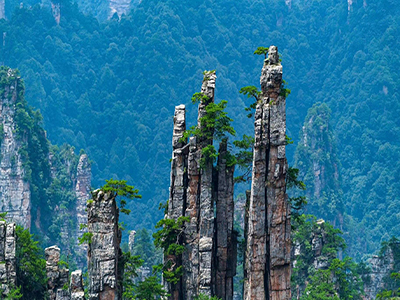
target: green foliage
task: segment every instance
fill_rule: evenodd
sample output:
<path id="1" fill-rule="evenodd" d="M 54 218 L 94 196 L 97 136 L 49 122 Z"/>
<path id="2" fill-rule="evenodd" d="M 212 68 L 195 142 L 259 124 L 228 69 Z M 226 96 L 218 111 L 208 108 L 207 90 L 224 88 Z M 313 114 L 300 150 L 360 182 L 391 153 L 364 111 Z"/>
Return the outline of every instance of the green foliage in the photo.
<path id="1" fill-rule="evenodd" d="M 24 296 L 21 293 L 21 288 L 19 287 L 12 287 L 10 290 L 9 294 L 6 296 L 5 300 L 15 300 L 20 299 Z M 0 296 L 1 298 L 1 293 Z"/>
<path id="2" fill-rule="evenodd" d="M 155 249 L 153 241 L 150 234 L 147 229 L 143 228 L 138 230 L 135 235 L 135 241 L 132 250 L 132 256 L 140 256 L 143 261 L 143 265 L 147 267 L 151 267 L 152 265 L 160 263 L 162 260 L 162 255 Z"/>
<path id="3" fill-rule="evenodd" d="M 191 100 L 193 104 L 200 103 L 200 102 L 203 103 L 207 103 L 207 102 L 209 99 L 209 97 L 208 97 L 202 93 L 200 92 L 198 92 L 194 94 L 193 95 L 191 99 Z"/>
<path id="4" fill-rule="evenodd" d="M 189 217 L 180 217 L 176 220 L 172 219 L 163 219 L 158 222 L 155 229 L 161 229 L 153 234 L 154 240 L 154 244 L 158 247 L 162 249 L 165 256 L 164 264 L 162 266 L 163 276 L 166 281 L 176 284 L 180 279 L 183 273 L 183 269 L 182 266 L 176 266 L 173 262 L 173 258 L 180 255 L 184 252 L 185 248 L 183 244 L 184 223 L 190 221 Z M 169 256 L 172 258 L 171 260 Z"/>
<path id="5" fill-rule="evenodd" d="M 90 245 L 92 241 L 93 233 L 91 232 L 84 232 L 81 237 L 78 237 L 79 245 L 86 244 Z"/>
<path id="6" fill-rule="evenodd" d="M 282 82 L 280 92 L 280 96 L 282 96 L 286 98 L 290 95 L 291 91 L 291 90 L 286 87 L 287 83 L 285 80 L 282 80 Z"/>
<path id="7" fill-rule="evenodd" d="M 125 208 L 125 207 L 127 203 L 125 199 L 138 199 L 142 198 L 142 196 L 138 194 L 139 190 L 134 188 L 134 186 L 128 185 L 126 180 L 115 180 L 111 178 L 110 180 L 106 180 L 106 184 L 100 188 L 103 191 L 107 193 L 110 192 L 112 193 L 114 197 L 118 197 L 120 203 L 119 204 L 119 208 L 122 213 L 124 213 L 128 215 L 130 214 L 131 210 Z"/>
<path id="8" fill-rule="evenodd" d="M 318 270 L 310 279 L 310 283 L 308 284 L 303 296 L 299 299 L 306 300 L 351 299 L 363 299 L 362 295 L 363 293 L 363 286 L 362 281 L 356 271 L 357 264 L 352 261 L 352 259 L 347 257 L 342 261 L 338 259 L 334 259 L 327 270 Z"/>
<path id="9" fill-rule="evenodd" d="M 16 227 L 16 269 L 17 281 L 16 283 L 19 288 L 18 292 L 24 295 L 20 298 L 23 300 L 40 300 L 45 299 L 45 295 L 47 283 L 46 272 L 46 262 L 44 258 L 43 250 L 38 247 L 38 242 L 33 240 L 33 235 L 30 234 L 28 230 L 22 229 L 24 228 L 18 225 Z"/>
<path id="10" fill-rule="evenodd" d="M 244 135 L 243 136 L 242 140 L 237 140 L 232 143 L 239 150 L 235 154 L 235 163 L 243 173 L 233 179 L 236 183 L 243 182 L 247 182 L 251 180 L 252 167 L 253 153 L 254 139 L 252 136 Z"/>
<path id="11" fill-rule="evenodd" d="M 200 294 L 193 299 L 198 300 L 222 300 L 216 296 L 210 297 L 204 294 Z"/>
<path id="12" fill-rule="evenodd" d="M 245 86 L 247 87 L 242 87 L 239 91 L 239 93 L 244 95 L 248 98 L 254 97 L 254 100 L 249 106 L 245 108 L 245 111 L 249 112 L 256 109 L 257 104 L 260 99 L 261 91 L 259 91 L 257 87 L 253 86 Z M 253 115 L 253 113 L 249 113 L 246 117 L 251 118 Z"/>
<path id="13" fill-rule="evenodd" d="M 254 54 L 257 55 L 264 55 L 265 59 L 266 59 L 268 54 L 269 48 L 267 47 L 259 47 L 255 50 Z"/>
<path id="14" fill-rule="evenodd" d="M 122 284 L 123 290 L 123 299 L 135 299 L 134 294 L 135 285 L 134 282 L 134 278 L 138 276 L 137 269 L 142 266 L 144 261 L 140 257 L 139 255 L 133 255 L 129 252 L 125 252 L 122 256 L 120 263 L 124 271 Z"/>
<path id="15" fill-rule="evenodd" d="M 164 289 L 163 287 L 159 282 L 159 278 L 158 280 L 157 276 L 153 275 L 153 276 L 148 277 L 143 281 L 138 283 L 134 288 L 134 297 L 132 298 L 126 298 L 129 299 L 145 300 L 152 299 L 160 299 L 169 295 L 167 293 Z"/>

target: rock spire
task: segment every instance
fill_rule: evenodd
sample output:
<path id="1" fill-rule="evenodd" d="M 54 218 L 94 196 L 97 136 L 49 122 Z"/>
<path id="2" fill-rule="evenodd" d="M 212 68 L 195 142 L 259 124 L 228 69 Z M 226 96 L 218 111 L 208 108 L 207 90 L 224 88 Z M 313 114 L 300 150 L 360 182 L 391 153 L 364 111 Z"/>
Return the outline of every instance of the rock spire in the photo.
<path id="1" fill-rule="evenodd" d="M 245 300 L 256 299 L 287 300 L 291 299 L 290 284 L 291 271 L 290 260 L 291 240 L 290 207 L 286 193 L 286 181 L 287 163 L 285 154 L 286 136 L 286 126 L 285 97 L 282 85 L 282 66 L 280 62 L 277 47 L 271 46 L 269 50 L 269 57 L 265 60 L 260 80 L 261 86 L 261 94 L 256 108 L 255 119 L 255 139 L 253 161 L 252 181 L 249 208 L 246 248 L 246 274 L 244 290 L 244 296 Z"/>
<path id="2" fill-rule="evenodd" d="M 1 287 L 0 298 L 7 296 L 11 288 L 16 285 L 16 256 L 15 223 L 7 223 L 4 221 L 0 221 L 0 289 Z"/>
<path id="3" fill-rule="evenodd" d="M 174 127 L 172 144 L 173 148 L 171 167 L 171 179 L 170 194 L 166 218 L 175 219 L 184 216 L 190 218 L 184 227 L 184 234 L 180 243 L 185 246 L 185 250 L 181 257 L 165 257 L 170 261 L 172 261 L 183 268 L 183 276 L 177 284 L 167 284 L 168 291 L 171 295 L 170 299 L 181 299 L 190 300 L 201 294 L 233 299 L 233 283 L 232 279 L 236 272 L 236 236 L 233 230 L 233 166 L 227 166 L 225 157 L 227 152 L 226 141 L 221 144 L 218 165 L 218 172 L 214 167 L 212 161 L 203 159 L 202 149 L 213 144 L 213 133 L 211 129 L 206 135 L 190 137 L 189 143 L 182 138 L 186 128 L 185 105 L 175 107 Z M 205 72 L 201 90 L 202 99 L 199 104 L 197 125 L 200 130 L 206 130 L 201 120 L 207 113 L 206 106 L 214 101 L 216 75 L 214 71 Z"/>
<path id="4" fill-rule="evenodd" d="M 110 191 L 106 193 L 101 190 L 97 190 L 93 192 L 93 199 L 89 201 L 87 205 L 88 221 L 88 231 L 90 239 L 88 249 L 88 275 L 90 279 L 89 286 L 89 300 L 121 300 L 122 289 L 119 285 L 122 274 L 122 271 L 119 266 L 119 262 L 121 258 L 122 252 L 120 248 L 121 236 L 121 231 L 118 225 L 119 213 L 115 198 Z"/>

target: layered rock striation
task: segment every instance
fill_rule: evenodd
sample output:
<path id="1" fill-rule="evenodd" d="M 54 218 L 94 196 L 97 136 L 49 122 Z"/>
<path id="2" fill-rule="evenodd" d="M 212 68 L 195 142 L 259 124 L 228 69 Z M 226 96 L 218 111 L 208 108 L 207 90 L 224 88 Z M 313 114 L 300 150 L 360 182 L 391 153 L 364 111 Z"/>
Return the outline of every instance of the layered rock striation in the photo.
<path id="1" fill-rule="evenodd" d="M 49 299 L 52 300 L 70 300 L 70 293 L 68 284 L 69 276 L 69 270 L 61 265 L 60 267 L 60 249 L 56 246 L 52 246 L 45 249 L 46 266 L 46 270 L 48 281 L 47 285 L 48 289 Z"/>
<path id="2" fill-rule="evenodd" d="M 5 83 L 1 85 L 0 104 L 0 199 L 0 212 L 7 212 L 7 218 L 27 228 L 31 228 L 31 200 L 30 183 L 25 179 L 26 173 L 24 167 L 24 162 L 20 151 L 27 142 L 26 138 L 17 136 L 16 111 L 16 103 L 20 93 L 23 92 L 20 82 L 20 78 L 15 70 L 9 69 L 2 79 Z"/>
<path id="3" fill-rule="evenodd" d="M 117 300 L 121 299 L 122 289 L 119 285 L 123 270 L 119 266 L 122 253 L 120 248 L 121 236 L 121 231 L 118 225 L 119 213 L 116 204 L 115 195 L 111 192 L 104 192 L 100 190 L 93 191 L 93 198 L 87 203 L 88 217 L 88 231 L 89 235 L 88 258 L 89 296 L 89 300 Z"/>
<path id="4" fill-rule="evenodd" d="M 0 288 L 1 286 L 0 298 L 7 296 L 12 288 L 16 286 L 16 248 L 15 223 L 7 223 L 4 221 L 0 221 Z"/>
<path id="5" fill-rule="evenodd" d="M 246 275 L 244 289 L 244 296 L 245 300 L 254 299 L 291 299 L 290 283 L 291 271 L 290 259 L 291 243 L 290 206 L 286 192 L 286 180 L 287 164 L 285 152 L 286 140 L 286 114 L 285 109 L 286 103 L 285 96 L 282 90 L 282 66 L 279 59 L 278 51 L 275 46 L 271 46 L 263 67 L 260 81 L 261 85 L 261 94 L 256 108 L 255 119 L 255 137 L 251 192 L 250 197 L 246 247 Z"/>
<path id="6" fill-rule="evenodd" d="M 185 299 L 190 300 L 201 294 L 229 299 L 233 299 L 233 283 L 232 279 L 236 272 L 236 235 L 233 230 L 233 178 L 234 166 L 227 166 L 226 159 L 227 150 L 226 141 L 220 145 L 218 166 L 218 170 L 214 168 L 212 160 L 207 159 L 202 152 L 204 148 L 213 144 L 213 129 L 206 128 L 203 118 L 207 113 L 207 105 L 214 102 L 214 96 L 216 76 L 214 71 L 205 73 L 201 90 L 202 99 L 199 103 L 197 128 L 205 134 L 189 138 L 189 143 L 183 138 L 186 128 L 185 109 L 184 105 L 177 106 L 175 110 L 173 138 L 172 142 L 173 150 L 171 168 L 171 179 L 170 194 L 166 218 L 177 220 L 181 217 L 188 217 L 189 222 L 185 223 L 184 232 L 179 243 L 185 246 L 185 252 L 179 257 L 166 256 L 165 259 L 183 268 L 183 275 L 179 282 L 175 284 L 167 283 L 167 291 L 171 294 L 170 299 Z"/>

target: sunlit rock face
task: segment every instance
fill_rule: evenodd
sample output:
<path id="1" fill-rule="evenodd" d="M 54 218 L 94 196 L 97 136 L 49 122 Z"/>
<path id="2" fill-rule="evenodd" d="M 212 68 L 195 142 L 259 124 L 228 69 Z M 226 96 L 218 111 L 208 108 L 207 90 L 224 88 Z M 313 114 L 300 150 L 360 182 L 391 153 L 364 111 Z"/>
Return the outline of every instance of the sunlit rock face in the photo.
<path id="1" fill-rule="evenodd" d="M 0 106 L 0 199 L 0 212 L 7 212 L 7 219 L 10 219 L 26 228 L 30 228 L 31 224 L 31 196 L 29 183 L 25 178 L 24 162 L 21 155 L 21 150 L 27 142 L 26 138 L 17 136 L 17 128 L 15 120 L 16 110 L 16 103 L 19 93 L 22 92 L 19 83 L 20 79 L 17 75 L 16 71 L 9 69 L 3 80 L 8 83 L 1 85 Z"/>
<path id="2" fill-rule="evenodd" d="M 119 261 L 121 258 L 122 252 L 120 248 L 121 236 L 121 231 L 118 225 L 119 213 L 116 204 L 115 198 L 111 192 L 105 193 L 100 190 L 93 191 L 93 198 L 89 201 L 87 206 L 88 220 L 88 231 L 91 235 L 88 250 L 88 274 L 90 279 L 89 284 L 89 300 L 96 300 L 100 299 L 105 300 L 120 300 L 122 289 L 120 286 L 120 279 L 122 275 L 122 271 L 119 267 Z"/>
<path id="3" fill-rule="evenodd" d="M 0 286 L 1 290 L 0 295 L 0 299 L 8 295 L 12 287 L 16 285 L 16 251 L 15 228 L 15 223 L 7 223 L 3 221 L 0 221 Z"/>
<path id="4" fill-rule="evenodd" d="M 287 164 L 285 151 L 286 139 L 286 100 L 282 92 L 282 69 L 277 48 L 271 45 L 267 58 L 264 63 L 260 80 L 261 88 L 261 94 L 255 111 L 255 139 L 253 161 L 252 183 L 250 197 L 248 220 L 246 221 L 247 243 L 245 267 L 245 274 L 244 299 L 248 300 L 253 299 L 291 299 L 290 285 L 291 269 L 290 263 L 291 241 L 290 208 L 286 191 L 286 180 Z"/>

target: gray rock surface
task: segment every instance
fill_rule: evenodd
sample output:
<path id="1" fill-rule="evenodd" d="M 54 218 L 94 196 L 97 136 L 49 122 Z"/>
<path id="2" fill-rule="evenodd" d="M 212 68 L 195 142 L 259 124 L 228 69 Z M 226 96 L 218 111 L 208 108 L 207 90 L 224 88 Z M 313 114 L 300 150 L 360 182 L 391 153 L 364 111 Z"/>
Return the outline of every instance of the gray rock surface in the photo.
<path id="1" fill-rule="evenodd" d="M 129 12 L 131 1 L 129 0 L 110 0 L 109 3 L 109 13 L 108 18 L 110 18 L 116 13 L 118 14 L 119 18 L 123 15 L 121 14 L 126 14 Z"/>
<path id="2" fill-rule="evenodd" d="M 286 179 L 287 163 L 285 154 L 286 136 L 286 126 L 285 97 L 281 94 L 282 78 L 282 67 L 279 60 L 279 55 L 276 47 L 272 45 L 269 49 L 269 57 L 265 60 L 260 80 L 262 93 L 256 108 L 255 119 L 255 136 L 252 181 L 249 209 L 248 230 L 246 250 L 246 274 L 244 296 L 245 300 L 256 299 L 291 299 L 290 282 L 291 271 L 290 260 L 291 243 L 290 238 L 290 207 L 286 193 Z"/>
<path id="3" fill-rule="evenodd" d="M 7 223 L 3 221 L 0 221 L 0 285 L 1 289 L 0 298 L 7 295 L 12 287 L 16 285 L 16 251 L 15 228 L 15 223 Z"/>
<path id="4" fill-rule="evenodd" d="M 76 242 L 76 250 L 75 252 L 79 253 L 78 262 L 85 265 L 86 261 L 87 245 L 83 244 L 79 245 L 78 240 L 86 231 L 87 233 L 87 228 L 80 229 L 80 224 L 87 224 L 88 220 L 86 209 L 87 202 L 91 197 L 90 193 L 91 185 L 91 166 L 89 162 L 88 156 L 85 154 L 81 154 L 77 168 L 75 191 L 75 193 L 77 200 L 76 205 L 77 229 L 76 227 L 77 236 L 73 238 Z"/>
<path id="5" fill-rule="evenodd" d="M 82 271 L 80 270 L 78 270 L 71 273 L 70 284 L 71 300 L 85 300 L 83 283 L 82 276 Z"/>
<path id="6" fill-rule="evenodd" d="M 120 300 L 122 291 L 119 285 L 119 280 L 122 275 L 122 271 L 118 266 L 119 261 L 122 254 L 120 247 L 121 237 L 121 231 L 118 226 L 119 213 L 116 205 L 116 201 L 111 192 L 104 193 L 100 190 L 93 191 L 93 199 L 89 201 L 87 205 L 88 221 L 88 232 L 92 234 L 88 249 L 88 263 L 89 289 L 89 300 Z"/>
<path id="7" fill-rule="evenodd" d="M 60 249 L 56 246 L 52 246 L 45 249 L 46 266 L 46 270 L 48 281 L 47 285 L 49 297 L 50 300 L 69 300 L 70 298 L 69 284 L 68 280 L 69 274 L 69 270 L 64 267 L 59 265 L 60 259 Z"/>
<path id="8" fill-rule="evenodd" d="M 0 139 L 1 143 L 0 150 L 1 157 L 0 166 L 0 212 L 7 212 L 7 219 L 10 219 L 26 228 L 30 228 L 31 224 L 31 202 L 30 185 L 25 179 L 25 171 L 23 167 L 23 161 L 19 150 L 28 141 L 18 139 L 16 134 L 15 113 L 16 108 L 15 104 L 20 91 L 18 85 L 19 79 L 14 70 L 9 69 L 7 76 L 16 78 L 10 84 L 4 87 L 4 92 L 0 97 L 0 124 L 3 128 L 0 134 Z"/>

